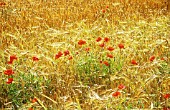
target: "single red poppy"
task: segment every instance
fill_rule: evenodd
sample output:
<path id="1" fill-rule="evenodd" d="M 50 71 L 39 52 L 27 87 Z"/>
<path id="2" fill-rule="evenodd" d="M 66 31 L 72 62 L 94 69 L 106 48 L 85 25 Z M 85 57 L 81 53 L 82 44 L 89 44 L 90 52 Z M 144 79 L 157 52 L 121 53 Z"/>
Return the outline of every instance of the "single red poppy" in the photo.
<path id="1" fill-rule="evenodd" d="M 78 52 L 74 53 L 77 55 L 80 53 Z"/>
<path id="2" fill-rule="evenodd" d="M 149 60 L 152 62 L 155 58 L 155 56 L 151 56 Z"/>
<path id="3" fill-rule="evenodd" d="M 34 98 L 30 101 L 33 103 L 37 102 L 37 100 L 38 99 Z"/>
<path id="4" fill-rule="evenodd" d="M 70 54 L 71 53 L 67 50 L 64 51 L 64 56 L 66 56 Z"/>
<path id="5" fill-rule="evenodd" d="M 109 8 L 109 6 L 106 6 L 106 8 Z"/>
<path id="6" fill-rule="evenodd" d="M 111 54 L 107 54 L 107 57 L 112 58 L 113 58 L 113 55 Z"/>
<path id="7" fill-rule="evenodd" d="M 40 61 L 38 60 L 40 59 L 35 56 L 33 56 L 32 59 L 34 61 Z"/>
<path id="8" fill-rule="evenodd" d="M 132 63 L 130 64 L 137 65 L 137 61 L 133 59 L 131 62 Z"/>
<path id="9" fill-rule="evenodd" d="M 60 58 L 63 54 L 60 50 L 57 55 L 56 53 L 55 59 L 56 59 Z"/>
<path id="10" fill-rule="evenodd" d="M 112 51 L 114 50 L 114 48 L 110 46 L 107 48 L 107 50 Z"/>
<path id="11" fill-rule="evenodd" d="M 10 57 L 10 61 L 13 60 L 17 60 L 17 59 L 16 55 L 11 55 Z"/>
<path id="12" fill-rule="evenodd" d="M 83 45 L 86 44 L 86 41 L 82 40 L 79 40 L 78 43 L 79 45 Z"/>
<path id="13" fill-rule="evenodd" d="M 103 46 L 106 44 L 102 43 L 98 45 L 101 47 L 105 47 Z"/>
<path id="14" fill-rule="evenodd" d="M 10 57 L 10 61 L 13 60 L 17 60 L 17 59 L 16 55 L 11 55 Z"/>
<path id="15" fill-rule="evenodd" d="M 165 98 L 166 99 L 170 98 L 170 94 L 166 94 L 162 96 Z"/>
<path id="16" fill-rule="evenodd" d="M 109 63 L 107 61 L 103 61 L 103 64 L 107 66 L 109 66 Z"/>
<path id="17" fill-rule="evenodd" d="M 68 59 L 69 60 L 73 59 L 73 57 L 71 56 L 69 56 Z"/>
<path id="18" fill-rule="evenodd" d="M 104 9 L 101 11 L 104 13 L 107 11 Z"/>
<path id="19" fill-rule="evenodd" d="M 118 91 L 114 92 L 112 95 L 113 97 L 117 97 L 122 94 Z"/>
<path id="20" fill-rule="evenodd" d="M 125 89 L 125 86 L 122 84 L 121 83 L 118 87 L 118 89 Z"/>
<path id="21" fill-rule="evenodd" d="M 17 59 L 16 55 L 11 55 L 10 57 L 10 61 L 8 61 L 8 64 L 12 64 L 14 60 L 18 60 Z"/>
<path id="22" fill-rule="evenodd" d="M 10 84 L 13 82 L 13 78 L 8 78 L 7 82 L 5 83 Z"/>
<path id="23" fill-rule="evenodd" d="M 118 47 L 121 49 L 125 48 L 124 47 L 124 44 L 120 43 L 119 45 L 118 43 Z"/>
<path id="24" fill-rule="evenodd" d="M 89 52 L 90 50 L 90 48 L 85 48 L 85 51 Z"/>
<path id="25" fill-rule="evenodd" d="M 15 73 L 13 71 L 12 69 L 8 69 L 4 71 L 4 74 L 9 76 Z"/>
<path id="26" fill-rule="evenodd" d="M 165 61 L 165 58 L 163 57 L 162 56 L 161 60 Z"/>
<path id="27" fill-rule="evenodd" d="M 110 39 L 107 37 L 105 37 L 104 40 L 104 42 L 108 42 Z"/>
<path id="28" fill-rule="evenodd" d="M 7 64 L 12 64 L 13 62 L 13 60 L 11 60 L 7 62 L 9 63 Z"/>
<path id="29" fill-rule="evenodd" d="M 96 39 L 96 42 L 100 42 L 102 39 L 103 38 L 99 37 Z"/>

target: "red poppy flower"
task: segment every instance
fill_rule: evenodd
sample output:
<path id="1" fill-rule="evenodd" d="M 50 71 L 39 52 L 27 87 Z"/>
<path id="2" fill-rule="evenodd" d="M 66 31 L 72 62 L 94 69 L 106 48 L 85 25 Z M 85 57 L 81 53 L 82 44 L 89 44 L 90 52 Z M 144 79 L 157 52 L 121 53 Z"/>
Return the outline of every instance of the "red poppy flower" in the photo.
<path id="1" fill-rule="evenodd" d="M 114 48 L 110 46 L 110 47 L 107 48 L 107 50 L 112 51 L 114 50 Z"/>
<path id="2" fill-rule="evenodd" d="M 12 69 L 8 69 L 4 71 L 4 74 L 9 76 L 15 73 L 13 71 Z"/>
<path id="3" fill-rule="evenodd" d="M 12 64 L 14 60 L 18 60 L 17 59 L 16 55 L 11 55 L 10 58 L 10 62 L 9 60 L 8 64 Z"/>
<path id="4" fill-rule="evenodd" d="M 74 53 L 77 55 L 80 53 L 78 52 Z"/>
<path id="5" fill-rule="evenodd" d="M 125 86 L 122 84 L 121 83 L 118 87 L 118 89 L 125 89 Z"/>
<path id="6" fill-rule="evenodd" d="M 135 61 L 134 58 L 131 62 L 131 64 L 136 65 L 137 65 L 136 59 Z"/>
<path id="7" fill-rule="evenodd" d="M 114 92 L 112 95 L 113 97 L 117 97 L 122 94 L 118 91 Z"/>
<path id="8" fill-rule="evenodd" d="M 119 46 L 118 47 L 121 49 L 125 48 L 123 47 L 125 46 L 121 43 L 117 45 Z"/>
<path id="9" fill-rule="evenodd" d="M 107 57 L 112 58 L 113 58 L 113 55 L 111 54 L 107 54 Z"/>
<path id="10" fill-rule="evenodd" d="M 100 42 L 102 39 L 103 38 L 99 37 L 96 39 L 96 42 Z"/>
<path id="11" fill-rule="evenodd" d="M 161 60 L 165 61 L 165 58 L 163 57 L 162 56 Z"/>
<path id="12" fill-rule="evenodd" d="M 37 100 L 38 99 L 34 98 L 30 101 L 33 103 L 37 102 Z"/>
<path id="13" fill-rule="evenodd" d="M 5 83 L 10 84 L 13 82 L 13 78 L 8 78 L 7 82 Z"/>
<path id="14" fill-rule="evenodd" d="M 32 59 L 34 61 L 40 61 L 38 60 L 40 59 L 35 56 L 33 56 Z"/>
<path id="15" fill-rule="evenodd" d="M 56 53 L 55 59 L 56 59 L 60 58 L 63 54 L 60 50 L 57 55 Z"/>
<path id="16" fill-rule="evenodd" d="M 109 8 L 109 6 L 106 6 L 106 8 Z"/>
<path id="17" fill-rule="evenodd" d="M 98 45 L 101 47 L 105 47 L 103 46 L 106 44 L 102 43 Z"/>
<path id="18" fill-rule="evenodd" d="M 107 61 L 103 61 L 103 64 L 107 66 L 109 66 L 109 63 Z"/>
<path id="19" fill-rule="evenodd" d="M 149 60 L 152 62 L 155 58 L 155 56 L 151 56 Z"/>
<path id="20" fill-rule="evenodd" d="M 87 52 L 91 49 L 89 48 L 85 48 L 85 52 L 86 50 Z"/>
<path id="21" fill-rule="evenodd" d="M 7 64 L 12 64 L 13 62 L 13 60 L 11 60 L 7 62 L 9 63 Z"/>
<path id="22" fill-rule="evenodd" d="M 5 6 L 7 4 L 4 2 L 0 2 L 0 6 Z"/>
<path id="23" fill-rule="evenodd" d="M 104 40 L 104 42 L 108 42 L 110 39 L 107 37 L 105 37 Z"/>
<path id="24" fill-rule="evenodd" d="M 82 40 L 79 40 L 78 43 L 80 45 L 86 44 L 86 41 Z"/>
<path id="25" fill-rule="evenodd" d="M 10 58 L 10 60 L 17 60 L 17 59 L 16 55 L 11 55 Z"/>
<path id="26" fill-rule="evenodd" d="M 71 53 L 67 50 L 64 51 L 64 56 L 66 56 L 70 54 Z"/>
<path id="27" fill-rule="evenodd" d="M 71 56 L 69 56 L 68 59 L 69 60 L 73 59 L 73 57 Z"/>
<path id="28" fill-rule="evenodd" d="M 165 98 L 166 99 L 170 98 L 170 94 L 166 94 L 162 96 Z"/>
<path id="29" fill-rule="evenodd" d="M 104 13 L 107 11 L 104 9 L 101 11 Z"/>

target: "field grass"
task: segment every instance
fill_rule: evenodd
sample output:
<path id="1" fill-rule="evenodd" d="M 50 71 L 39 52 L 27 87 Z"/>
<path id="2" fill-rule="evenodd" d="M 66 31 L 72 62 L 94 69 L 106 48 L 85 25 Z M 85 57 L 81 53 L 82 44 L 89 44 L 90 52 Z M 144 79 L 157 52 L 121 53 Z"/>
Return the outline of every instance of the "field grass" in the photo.
<path id="1" fill-rule="evenodd" d="M 0 77 L 0 109 L 5 110 L 83 110 L 137 110 L 141 109 L 170 110 L 170 18 L 168 1 L 158 0 L 69 0 L 9 0 L 5 0 L 0 2 Z"/>

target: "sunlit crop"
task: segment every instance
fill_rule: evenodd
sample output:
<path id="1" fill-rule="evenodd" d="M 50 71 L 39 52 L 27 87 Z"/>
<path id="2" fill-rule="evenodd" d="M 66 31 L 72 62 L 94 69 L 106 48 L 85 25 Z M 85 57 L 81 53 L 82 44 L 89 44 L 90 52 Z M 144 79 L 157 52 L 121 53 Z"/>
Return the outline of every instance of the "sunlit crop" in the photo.
<path id="1" fill-rule="evenodd" d="M 164 110 L 170 110 L 170 15 L 170 2 L 167 0 L 82 0 L 2 0 L 0 3 L 0 109 L 29 110 L 118 110 L 145 109 Z"/>

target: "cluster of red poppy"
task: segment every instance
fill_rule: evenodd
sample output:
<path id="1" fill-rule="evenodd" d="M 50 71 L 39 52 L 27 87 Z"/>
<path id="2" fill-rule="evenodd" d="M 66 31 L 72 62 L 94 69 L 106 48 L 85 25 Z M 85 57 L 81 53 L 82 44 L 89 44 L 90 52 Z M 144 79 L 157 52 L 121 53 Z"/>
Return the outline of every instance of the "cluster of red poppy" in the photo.
<path id="1" fill-rule="evenodd" d="M 106 37 L 102 39 L 103 38 L 99 37 L 96 39 L 96 42 L 98 42 L 100 47 L 103 47 L 101 48 L 105 47 L 105 44 L 110 41 L 110 38 Z M 108 46 L 106 49 L 111 52 L 115 49 L 113 46 Z M 110 58 L 114 58 L 114 57 L 111 53 L 107 53 L 107 57 Z M 121 49 L 124 49 L 124 45 L 121 43 L 119 45 L 118 43 L 118 47 Z M 109 66 L 109 65 L 108 61 L 102 61 L 104 62 L 100 61 L 102 63 L 107 66 Z M 101 43 L 99 43 L 100 41 Z M 101 41 L 102 41 L 103 42 L 101 42 Z"/>
<path id="2" fill-rule="evenodd" d="M 105 13 L 106 11 L 109 7 L 110 6 L 106 6 L 106 9 L 103 9 L 102 12 Z"/>
<path id="3" fill-rule="evenodd" d="M 17 59 L 16 55 L 12 55 L 11 54 L 10 59 L 7 63 L 9 64 L 13 64 L 14 60 L 18 60 Z M 35 56 L 33 56 L 32 59 L 34 61 L 39 61 L 39 58 Z"/>
<path id="4" fill-rule="evenodd" d="M 70 55 L 70 51 L 66 50 L 62 52 L 60 51 L 55 55 L 55 59 L 58 59 L 64 55 L 64 56 L 68 56 L 68 60 L 71 60 L 73 57 Z M 96 42 L 99 42 L 104 41 L 98 45 L 103 48 L 104 47 L 106 43 L 110 41 L 110 38 L 106 37 L 104 39 L 100 37 L 99 36 L 96 40 Z M 118 90 L 112 94 L 113 97 L 117 97 L 121 95 L 121 94 L 120 90 L 125 89 L 125 86 L 122 84 L 121 83 L 118 87 Z M 8 69 L 4 71 L 4 74 L 10 76 L 11 76 L 15 73 L 14 72 L 12 69 Z M 17 59 L 16 55 L 11 55 L 10 57 L 10 61 L 9 59 L 8 64 L 11 64 L 15 61 L 13 60 L 17 60 Z M 84 40 L 79 40 L 78 42 L 78 46 L 79 45 L 81 46 L 86 44 L 86 41 Z M 108 46 L 106 49 L 110 52 L 112 52 L 115 48 L 112 46 Z M 9 84 L 11 84 L 13 82 L 13 78 L 11 77 L 9 77 L 6 83 Z M 138 62 L 134 59 L 132 59 L 131 62 L 131 64 L 136 65 L 138 65 Z M 105 66 L 109 66 L 109 65 L 108 61 L 101 61 L 99 62 L 105 65 Z M 121 43 L 119 44 L 118 45 L 119 49 L 124 49 L 125 47 L 124 48 L 124 44 Z M 155 56 L 151 56 L 149 59 L 150 62 L 153 62 L 154 61 L 156 57 Z M 35 56 L 33 56 L 32 59 L 34 61 L 39 61 L 39 58 Z M 113 58 L 113 55 L 111 53 L 107 53 L 107 57 L 109 58 Z M 166 99 L 170 98 L 170 94 L 165 94 L 163 97 Z M 85 48 L 85 51 L 89 52 L 90 50 L 90 48 Z M 32 103 L 36 102 L 37 100 L 35 97 L 32 101 Z M 165 59 L 160 59 L 163 60 Z"/>
<path id="5" fill-rule="evenodd" d="M 11 84 L 13 82 L 13 78 L 11 77 L 14 73 L 14 71 L 10 68 L 11 69 L 6 69 L 4 72 L 4 74 L 9 76 L 9 77 L 6 83 L 9 84 Z M 14 60 L 18 60 L 17 59 L 16 55 L 12 55 L 11 54 L 10 59 L 7 63 L 9 64 L 13 64 Z M 32 59 L 34 61 L 40 61 L 38 60 L 40 59 L 35 56 L 33 56 Z"/>
<path id="6" fill-rule="evenodd" d="M 121 92 L 119 91 L 117 91 L 112 94 L 113 97 L 117 97 L 121 95 Z M 126 88 L 125 87 L 123 84 L 119 84 L 121 85 L 118 85 L 118 90 L 122 90 Z"/>
<path id="7" fill-rule="evenodd" d="M 55 56 L 55 59 L 60 59 L 58 58 L 62 57 L 63 53 L 65 55 L 63 56 L 67 56 L 68 54 L 69 58 L 68 56 L 68 60 L 70 60 L 74 57 L 71 56 L 69 51 L 67 50 L 66 50 L 62 53 L 60 50 Z"/>
<path id="8" fill-rule="evenodd" d="M 131 62 L 131 64 L 136 65 L 138 65 L 137 61 L 134 59 L 132 59 Z M 155 58 L 155 56 L 151 56 L 149 59 L 150 62 L 153 62 Z M 161 59 L 162 61 L 162 58 Z"/>
<path id="9" fill-rule="evenodd" d="M 103 39 L 103 43 L 101 44 L 105 45 L 103 44 L 110 41 L 110 38 L 106 37 Z M 98 42 L 102 41 L 102 38 L 100 37 L 99 36 L 96 40 L 96 42 Z M 100 45 L 99 44 L 99 46 L 100 46 Z"/>
<path id="10" fill-rule="evenodd" d="M 98 37 L 97 39 L 96 37 L 96 42 L 98 42 L 100 47 L 103 47 L 101 48 L 105 47 L 105 44 L 110 41 L 110 38 L 106 37 L 104 38 Z M 82 45 L 86 44 L 86 41 L 81 39 L 81 40 L 78 41 L 78 45 L 82 46 Z M 119 49 L 124 49 L 125 47 L 123 43 L 119 43 L 118 45 Z M 115 49 L 114 47 L 110 46 L 109 45 L 106 49 L 111 52 Z M 138 65 L 138 62 L 134 59 L 132 59 L 131 62 L 132 65 Z M 151 56 L 149 59 L 150 62 L 153 62 L 155 58 L 155 56 Z M 107 57 L 109 58 L 113 58 L 113 55 L 111 53 L 107 53 Z M 107 66 L 109 66 L 109 63 L 107 61 L 103 61 L 103 64 Z M 90 49 L 91 48 L 86 48 L 84 49 L 88 52 Z M 164 58 L 161 58 L 161 60 L 164 60 Z M 60 55 L 57 55 L 58 58 Z M 100 62 L 102 62 L 101 60 Z"/>
<path id="11" fill-rule="evenodd" d="M 12 69 L 8 69 L 4 71 L 4 74 L 10 76 L 15 73 L 14 72 Z M 7 82 L 5 83 L 10 84 L 13 82 L 13 78 L 8 78 Z"/>
<path id="12" fill-rule="evenodd" d="M 105 48 L 105 43 L 109 42 L 111 40 L 107 37 L 106 37 L 103 39 L 100 37 L 99 36 L 96 40 L 97 43 L 98 41 L 98 43 L 102 41 L 103 40 L 103 42 L 98 45 L 103 48 L 104 46 Z M 117 91 L 113 93 L 112 96 L 116 97 L 122 94 L 120 93 L 122 92 Z M 85 40 L 79 40 L 78 43 L 78 45 L 82 45 L 81 46 L 87 43 L 86 42 Z M 132 59 L 131 62 L 132 65 L 138 65 L 138 62 L 134 59 Z M 123 43 L 119 43 L 121 44 L 118 44 L 119 49 L 124 49 L 125 47 Z M 109 65 L 108 61 L 101 61 L 99 62 L 105 65 L 105 66 L 109 66 Z M 108 49 L 107 50 L 111 52 L 112 51 L 114 50 L 114 47 L 110 46 L 106 48 Z M 118 87 L 119 90 L 123 89 L 126 87 L 122 84 L 121 83 Z M 150 62 L 153 62 L 155 60 L 155 56 L 151 56 L 149 59 Z M 109 53 L 107 53 L 107 57 L 109 58 L 113 58 L 113 55 Z M 163 96 L 166 98 L 169 98 L 170 96 L 170 94 L 167 94 Z M 88 49 L 84 49 L 87 51 L 88 50 L 89 52 L 89 47 Z M 160 60 L 165 60 L 163 58 Z"/>
<path id="13" fill-rule="evenodd" d="M 4 74 L 9 76 L 9 77 L 6 82 L 7 84 L 11 84 L 13 82 L 13 78 L 11 77 L 14 73 L 15 72 L 11 69 L 6 69 L 4 72 Z M 16 55 L 11 55 L 10 57 L 10 61 L 7 62 L 8 64 L 12 64 L 14 60 L 18 60 L 17 59 Z"/>

